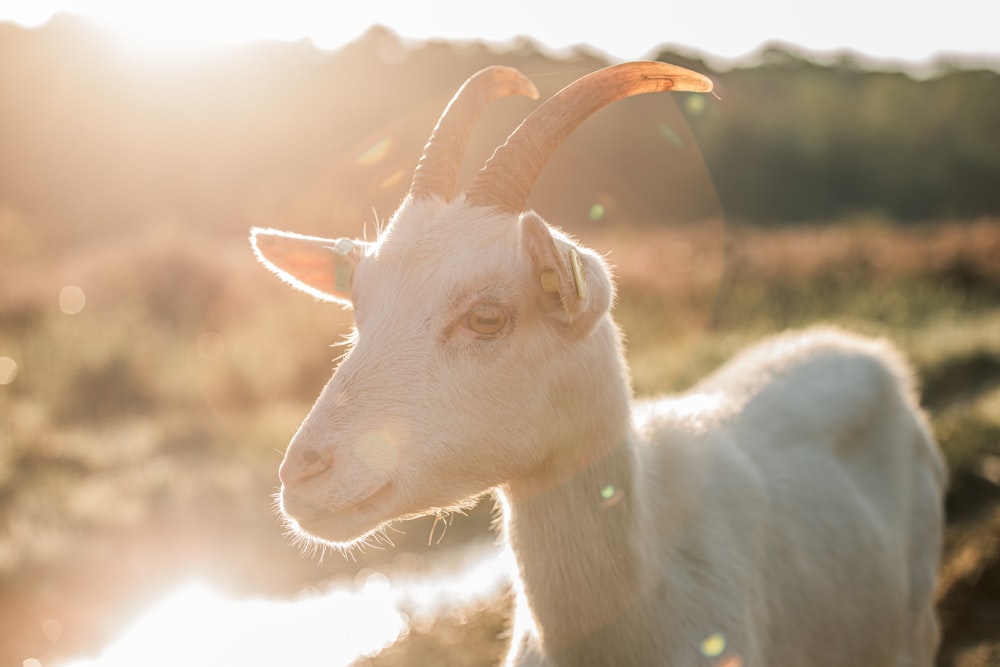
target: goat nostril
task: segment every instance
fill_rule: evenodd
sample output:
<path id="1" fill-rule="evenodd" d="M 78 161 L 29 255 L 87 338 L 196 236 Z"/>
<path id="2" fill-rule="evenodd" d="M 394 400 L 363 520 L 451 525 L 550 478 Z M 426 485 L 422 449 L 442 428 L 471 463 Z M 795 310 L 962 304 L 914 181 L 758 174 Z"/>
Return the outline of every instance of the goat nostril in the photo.
<path id="1" fill-rule="evenodd" d="M 291 452 L 287 453 L 279 468 L 279 479 L 284 486 L 288 486 L 301 483 L 326 471 L 332 463 L 318 451 L 314 449 L 306 449 L 300 453 Z"/>

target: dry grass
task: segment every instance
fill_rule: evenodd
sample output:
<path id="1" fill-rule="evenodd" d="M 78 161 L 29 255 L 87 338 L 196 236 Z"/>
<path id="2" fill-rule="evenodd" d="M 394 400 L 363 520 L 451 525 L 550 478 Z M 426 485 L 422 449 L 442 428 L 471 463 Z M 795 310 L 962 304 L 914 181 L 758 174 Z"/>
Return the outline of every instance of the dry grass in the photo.
<path id="1" fill-rule="evenodd" d="M 6 220 L 0 249 L 0 355 L 17 363 L 16 378 L 0 388 L 0 570 L 0 664 L 19 664 L 28 656 L 51 661 L 98 647 L 137 609 L 188 573 L 204 574 L 236 591 L 286 595 L 335 574 L 384 563 L 394 554 L 427 552 L 428 522 L 411 524 L 396 539 L 396 550 L 358 554 L 356 563 L 333 556 L 319 566 L 288 545 L 269 507 L 281 450 L 329 374 L 337 351 L 327 348 L 350 329 L 349 314 L 292 293 L 254 265 L 244 240 L 155 227 L 126 239 L 95 239 L 89 246 L 59 246 L 54 256 L 25 222 Z M 866 219 L 829 227 L 768 230 L 726 228 L 720 223 L 691 227 L 596 226 L 578 231 L 585 241 L 609 253 L 621 283 L 616 315 L 626 331 L 636 390 L 640 394 L 682 389 L 752 340 L 773 331 L 825 320 L 894 339 L 910 354 L 924 382 L 924 398 L 957 481 L 949 506 L 952 519 L 940 593 L 949 635 L 944 665 L 1000 665 L 1000 623 L 987 624 L 1000 600 L 996 462 L 1000 449 L 1000 223 L 991 220 L 902 230 Z M 443 617 L 370 661 L 373 665 L 419 664 L 421 655 L 455 652 L 450 664 L 491 664 L 499 651 L 507 604 L 501 601 L 473 616 Z M 489 510 L 454 520 L 439 548 L 446 548 L 487 530 Z M 60 311 L 59 292 L 67 284 L 83 288 L 87 305 L 76 315 Z"/>

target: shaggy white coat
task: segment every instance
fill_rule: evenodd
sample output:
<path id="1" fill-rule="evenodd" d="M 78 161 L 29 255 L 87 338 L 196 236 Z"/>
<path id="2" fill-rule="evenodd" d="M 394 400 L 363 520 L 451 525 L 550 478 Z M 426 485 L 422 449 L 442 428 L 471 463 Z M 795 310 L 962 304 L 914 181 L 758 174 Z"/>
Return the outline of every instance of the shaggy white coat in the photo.
<path id="1" fill-rule="evenodd" d="M 469 207 L 461 199 L 406 201 L 374 244 L 357 244 L 347 259 L 328 250 L 332 242 L 255 229 L 253 242 L 262 261 L 294 285 L 356 308 L 357 338 L 290 444 L 281 468 L 283 511 L 295 528 L 316 541 L 339 545 L 363 539 L 394 519 L 441 511 L 493 490 L 503 506 L 503 533 L 516 557 L 518 605 L 508 665 L 615 666 L 872 667 L 931 666 L 939 637 L 932 601 L 941 535 L 944 468 L 926 421 L 916 403 L 910 371 L 890 345 L 826 328 L 782 335 L 748 350 L 683 396 L 633 404 L 620 332 L 609 314 L 614 286 L 602 258 L 553 229 L 531 212 L 515 217 Z M 349 261 L 354 277 L 351 295 L 330 292 L 334 261 Z M 568 257 L 571 247 L 582 257 L 584 286 L 578 286 Z"/>

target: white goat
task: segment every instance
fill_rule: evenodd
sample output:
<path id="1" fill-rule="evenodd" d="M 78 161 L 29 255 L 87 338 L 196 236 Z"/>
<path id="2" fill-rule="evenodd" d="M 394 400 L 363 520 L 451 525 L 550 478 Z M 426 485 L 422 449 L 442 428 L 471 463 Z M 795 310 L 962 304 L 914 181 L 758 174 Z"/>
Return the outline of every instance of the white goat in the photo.
<path id="1" fill-rule="evenodd" d="M 395 519 L 443 511 L 493 489 L 503 506 L 503 530 L 518 564 L 518 606 L 509 665 L 716 665 L 758 667 L 931 665 L 939 638 L 932 601 L 942 524 L 943 465 L 902 360 L 888 345 L 827 329 L 782 335 L 747 352 L 683 396 L 631 406 L 630 384 L 619 331 L 609 314 L 614 288 L 603 260 L 523 209 L 529 190 L 548 157 L 571 130 L 600 107 L 628 95 L 664 90 L 708 91 L 712 84 L 699 74 L 661 63 L 629 63 L 596 72 L 567 87 L 532 113 L 496 152 L 463 195 L 456 192 L 458 167 L 471 125 L 489 101 L 508 94 L 535 95 L 534 87 L 515 70 L 490 67 L 469 80 L 443 114 L 421 159 L 410 192 L 375 243 L 322 239 L 255 229 L 252 241 L 262 262 L 301 290 L 355 307 L 356 340 L 291 442 L 280 469 L 282 510 L 295 529 L 316 540 L 340 546 L 363 538 Z"/>

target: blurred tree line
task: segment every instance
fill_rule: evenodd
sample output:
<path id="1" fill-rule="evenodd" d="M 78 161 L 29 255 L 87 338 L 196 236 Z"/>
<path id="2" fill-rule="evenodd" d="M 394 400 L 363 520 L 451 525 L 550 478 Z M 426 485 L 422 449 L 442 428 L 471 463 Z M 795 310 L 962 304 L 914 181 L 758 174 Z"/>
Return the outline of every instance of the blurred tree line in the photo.
<path id="1" fill-rule="evenodd" d="M 779 48 L 766 49 L 757 65 L 714 74 L 721 103 L 708 105 L 691 121 L 728 214 L 755 221 L 823 220 L 870 210 L 903 221 L 991 215 L 1000 211 L 1000 77 L 996 71 L 943 67 L 922 81 L 902 72 L 870 71 L 848 56 L 831 65 L 822 65 Z M 676 55 L 664 52 L 660 59 L 681 63 Z M 705 68 L 702 62 L 687 61 L 688 66 Z"/>
<path id="2" fill-rule="evenodd" d="M 406 190 L 419 153 L 441 109 L 461 81 L 481 67 L 496 63 L 517 66 L 537 82 L 544 98 L 572 80 L 608 63 L 583 48 L 557 58 L 526 39 L 499 50 L 481 43 L 403 43 L 391 32 L 377 27 L 336 52 L 322 52 L 307 42 L 230 47 L 188 56 L 152 56 L 126 46 L 77 19 L 65 15 L 34 31 L 0 23 L 0 210 L 5 220 L 28 220 L 45 241 L 113 233 L 157 220 L 234 232 L 253 224 L 282 226 L 315 233 L 357 233 L 360 224 L 393 211 Z M 817 63 L 785 50 L 771 49 L 754 62 L 720 72 L 680 54 L 663 52 L 660 59 L 696 68 L 715 78 L 719 99 L 689 95 L 639 97 L 598 112 L 566 142 L 543 173 L 529 203 L 559 225 L 591 220 L 696 220 L 719 215 L 761 223 L 819 221 L 872 212 L 903 221 L 975 217 L 1000 213 L 1000 73 L 985 70 L 945 69 L 921 80 L 906 73 L 870 70 L 846 58 L 831 65 Z M 536 103 L 505 99 L 492 106 L 476 129 L 468 150 L 464 175 L 467 179 Z"/>

